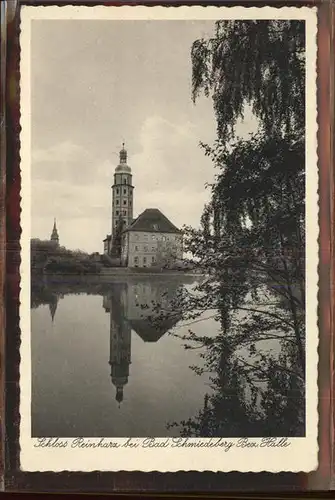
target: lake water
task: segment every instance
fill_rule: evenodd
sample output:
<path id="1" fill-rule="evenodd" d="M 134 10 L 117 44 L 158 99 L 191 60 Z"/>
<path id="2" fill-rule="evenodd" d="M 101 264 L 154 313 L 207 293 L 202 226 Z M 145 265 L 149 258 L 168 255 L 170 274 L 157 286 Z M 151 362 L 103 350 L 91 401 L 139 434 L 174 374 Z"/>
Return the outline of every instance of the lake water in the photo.
<path id="1" fill-rule="evenodd" d="M 178 435 L 177 429 L 167 429 L 167 423 L 192 417 L 203 405 L 205 393 L 209 390 L 207 376 L 199 377 L 188 366 L 201 363 L 198 350 L 184 350 L 182 341 L 169 333 L 172 326 L 177 334 L 186 333 L 188 328 L 175 321 L 166 321 L 154 326 L 147 318 L 150 314 L 151 308 L 143 310 L 138 305 L 150 303 L 164 297 L 165 302 L 169 300 L 181 284 L 180 280 L 174 281 L 141 280 L 105 285 L 103 294 L 72 293 L 49 295 L 48 302 L 32 309 L 32 436 L 93 436 L 119 437 L 126 436 L 167 436 Z M 200 334 L 205 325 L 207 335 L 214 335 L 218 329 L 216 323 L 210 319 L 193 326 Z M 168 298 L 163 296 L 168 290 Z"/>
<path id="2" fill-rule="evenodd" d="M 210 379 L 213 373 L 198 374 L 191 368 L 194 364 L 199 368 L 204 367 L 204 349 L 185 349 L 184 341 L 172 334 L 186 335 L 190 327 L 187 323 L 181 321 L 178 315 L 152 323 L 150 319 L 154 313 L 154 304 L 158 302 L 163 310 L 171 312 L 171 305 L 179 287 L 191 287 L 195 279 L 138 277 L 124 279 L 114 283 L 80 284 L 61 280 L 52 284 L 44 282 L 35 284 L 32 289 L 31 341 L 32 357 L 32 437 L 39 437 L 104 437 L 151 437 L 180 436 L 180 428 L 168 426 L 174 422 L 179 423 L 195 417 L 203 409 L 207 396 L 212 394 Z M 212 338 L 217 337 L 219 326 L 207 311 L 191 328 L 196 334 Z M 292 409 L 289 417 L 294 425 L 293 434 L 301 434 L 303 428 L 296 430 L 296 410 Z M 278 342 L 273 341 L 262 347 L 271 352 L 281 350 Z M 248 434 L 244 418 L 236 431 L 242 436 Z M 231 407 L 224 403 L 228 417 L 236 414 L 234 399 Z M 278 406 L 278 425 L 290 423 L 282 419 L 279 399 Z M 259 435 L 267 435 L 268 424 L 266 420 Z M 239 358 L 245 356 L 240 351 Z M 246 402 L 248 390 L 246 386 Z"/>

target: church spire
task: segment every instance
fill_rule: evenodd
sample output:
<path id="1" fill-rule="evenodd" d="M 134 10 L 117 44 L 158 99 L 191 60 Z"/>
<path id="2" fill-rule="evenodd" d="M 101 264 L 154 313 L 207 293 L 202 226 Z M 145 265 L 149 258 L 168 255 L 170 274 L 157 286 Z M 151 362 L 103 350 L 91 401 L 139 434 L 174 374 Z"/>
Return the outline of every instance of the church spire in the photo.
<path id="1" fill-rule="evenodd" d="M 56 218 L 55 218 L 52 232 L 51 237 L 51 241 L 53 241 L 59 244 L 59 237 L 56 224 Z"/>

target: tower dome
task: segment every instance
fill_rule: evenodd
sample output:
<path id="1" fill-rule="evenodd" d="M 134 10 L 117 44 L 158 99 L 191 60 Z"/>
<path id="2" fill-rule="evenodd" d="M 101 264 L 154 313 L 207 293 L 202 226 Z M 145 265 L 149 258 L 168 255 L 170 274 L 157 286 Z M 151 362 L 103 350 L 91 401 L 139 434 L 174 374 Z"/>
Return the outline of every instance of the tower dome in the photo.
<path id="1" fill-rule="evenodd" d="M 116 167 L 115 172 L 118 173 L 131 173 L 131 169 L 127 164 L 127 151 L 125 148 L 125 143 L 123 143 L 122 146 L 122 148 L 119 153 L 119 165 Z"/>

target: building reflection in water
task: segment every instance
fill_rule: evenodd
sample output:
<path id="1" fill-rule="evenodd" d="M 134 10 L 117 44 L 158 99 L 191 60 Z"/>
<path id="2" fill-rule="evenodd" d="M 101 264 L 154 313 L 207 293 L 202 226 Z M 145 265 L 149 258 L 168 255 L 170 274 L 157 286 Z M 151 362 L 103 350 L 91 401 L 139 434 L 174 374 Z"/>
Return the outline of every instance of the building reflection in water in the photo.
<path id="1" fill-rule="evenodd" d="M 111 369 L 111 380 L 116 389 L 116 401 L 120 404 L 124 397 L 124 388 L 128 383 L 131 360 L 131 342 L 132 330 L 145 342 L 156 342 L 179 321 L 180 316 L 174 314 L 173 318 L 161 316 L 155 310 L 155 304 L 160 304 L 160 310 L 171 311 L 171 301 L 181 283 L 164 280 L 159 282 L 144 280 L 143 281 L 116 283 L 112 285 L 109 291 L 103 298 L 103 306 L 106 312 L 110 314 L 110 353 L 109 362 Z"/>

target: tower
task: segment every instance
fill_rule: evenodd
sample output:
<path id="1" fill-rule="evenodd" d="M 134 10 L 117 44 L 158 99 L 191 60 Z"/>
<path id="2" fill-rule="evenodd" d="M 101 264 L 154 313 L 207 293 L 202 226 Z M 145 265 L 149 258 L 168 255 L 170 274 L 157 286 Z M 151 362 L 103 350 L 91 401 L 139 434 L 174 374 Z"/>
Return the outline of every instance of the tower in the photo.
<path id="1" fill-rule="evenodd" d="M 113 238 L 120 219 L 122 219 L 123 227 L 126 228 L 133 222 L 133 192 L 131 168 L 127 165 L 127 152 L 125 148 L 125 144 L 123 143 L 122 148 L 119 154 L 119 165 L 116 167 L 114 175 L 114 183 L 112 187 L 112 229 L 111 233 Z"/>
<path id="2" fill-rule="evenodd" d="M 110 355 L 109 362 L 111 369 L 111 380 L 116 389 L 116 394 L 115 399 L 120 404 L 123 400 L 125 384 L 127 386 L 129 375 L 129 366 L 131 363 L 131 328 L 124 316 L 124 308 L 122 304 L 120 285 L 116 285 L 112 293 L 109 298 L 109 304 L 106 303 L 107 307 L 106 309 L 110 314 Z"/>
<path id="3" fill-rule="evenodd" d="M 59 237 L 56 225 L 56 219 L 54 219 L 54 224 L 51 236 L 51 242 L 52 240 L 55 244 L 59 245 Z"/>

